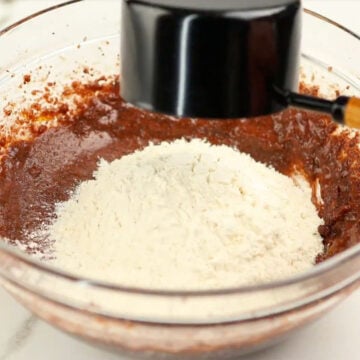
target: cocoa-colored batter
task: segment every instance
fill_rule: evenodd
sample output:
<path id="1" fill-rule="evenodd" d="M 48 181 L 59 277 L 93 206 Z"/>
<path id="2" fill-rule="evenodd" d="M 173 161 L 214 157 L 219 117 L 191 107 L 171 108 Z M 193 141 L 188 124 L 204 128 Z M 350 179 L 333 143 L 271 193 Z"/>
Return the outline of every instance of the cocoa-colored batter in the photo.
<path id="1" fill-rule="evenodd" d="M 57 110 L 63 115 L 61 125 L 47 129 L 43 126 L 33 127 L 33 139 L 12 143 L 7 149 L 0 168 L 0 235 L 13 241 L 18 240 L 24 244 L 30 240 L 37 242 L 41 249 L 49 245 L 40 236 L 33 238 L 32 233 L 51 221 L 54 215 L 54 204 L 68 199 L 70 193 L 80 181 L 90 179 L 99 159 L 113 160 L 144 146 L 150 141 L 157 142 L 184 137 L 189 139 L 195 137 L 208 139 L 211 143 L 235 146 L 241 151 L 248 153 L 256 160 L 269 164 L 282 173 L 289 175 L 295 170 L 303 173 L 313 185 L 314 191 L 313 199 L 325 224 L 318 229 L 324 239 L 325 253 L 318 256 L 318 262 L 360 241 L 360 167 L 359 135 L 351 138 L 347 134 L 331 135 L 337 127 L 328 117 L 320 114 L 290 109 L 276 115 L 245 120 L 210 120 L 174 119 L 163 115 L 148 113 L 127 105 L 119 96 L 119 84 L 114 82 L 109 85 L 96 83 L 87 85 L 74 84 L 71 91 L 76 91 L 84 98 L 76 115 L 71 115 L 66 106 L 58 105 Z M 315 186 L 317 180 L 320 184 L 323 204 L 316 201 Z M 0 139 L 2 145 L 6 146 L 10 140 Z M 28 112 L 26 121 L 35 121 Z"/>

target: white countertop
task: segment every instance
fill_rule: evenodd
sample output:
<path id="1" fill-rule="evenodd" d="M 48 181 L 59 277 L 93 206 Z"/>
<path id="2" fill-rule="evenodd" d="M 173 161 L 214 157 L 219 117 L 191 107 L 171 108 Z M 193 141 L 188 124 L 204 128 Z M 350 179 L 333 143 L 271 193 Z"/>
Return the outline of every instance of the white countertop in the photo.
<path id="1" fill-rule="evenodd" d="M 32 316 L 28 311 L 18 304 L 0 288 L 0 360 L 61 360 L 65 359 L 88 360 L 100 360 L 126 359 L 91 347 L 64 334 Z M 330 313 L 280 345 L 256 354 L 241 359 L 248 360 L 351 360 L 360 358 L 360 350 L 358 343 L 360 336 L 360 291 L 358 291 Z M 304 0 L 304 5 L 333 19 L 360 33 L 360 0 Z M 16 0 L 14 10 L 5 21 L 10 23 L 44 7 L 61 2 L 57 0 Z M 8 5 L 4 5 L 0 0 L 0 14 L 4 13 Z"/>

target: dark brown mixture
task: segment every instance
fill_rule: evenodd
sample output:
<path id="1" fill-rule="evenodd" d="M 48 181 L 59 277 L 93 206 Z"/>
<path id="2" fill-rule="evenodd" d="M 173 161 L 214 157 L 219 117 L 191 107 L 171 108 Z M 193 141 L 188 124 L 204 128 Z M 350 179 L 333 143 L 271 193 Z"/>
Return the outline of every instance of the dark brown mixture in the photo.
<path id="1" fill-rule="evenodd" d="M 97 82 L 85 86 L 75 82 L 69 91 L 78 92 L 82 97 L 77 114 L 70 114 L 66 105 L 57 104 L 54 111 L 62 115 L 60 125 L 56 127 L 36 126 L 35 111 L 23 112 L 24 121 L 32 122 L 33 140 L 15 142 L 8 147 L 1 163 L 0 184 L 0 235 L 13 241 L 18 240 L 25 244 L 31 239 L 41 247 L 47 246 L 43 239 L 30 237 L 32 233 L 51 221 L 54 215 L 54 204 L 68 199 L 71 192 L 79 182 L 91 178 L 100 157 L 110 161 L 143 147 L 150 141 L 157 142 L 184 137 L 190 139 L 195 137 L 204 138 L 215 144 L 224 144 L 237 147 L 241 151 L 248 153 L 256 160 L 269 164 L 282 173 L 289 175 L 296 170 L 302 172 L 315 187 L 317 180 L 321 185 L 322 204 L 316 203 L 315 191 L 313 199 L 325 224 L 318 229 L 324 239 L 325 253 L 318 256 L 318 262 L 359 242 L 360 230 L 359 212 L 360 208 L 360 194 L 359 135 L 350 139 L 347 134 L 331 135 L 337 127 L 327 116 L 291 109 L 277 115 L 248 120 L 195 120 L 187 119 L 175 120 L 166 116 L 144 112 L 126 105 L 119 97 L 119 84 L 115 82 L 110 83 Z M 2 146 L 7 146 L 11 139 L 5 138 L 0 140 Z M 53 115 L 48 110 L 40 116 L 47 118 Z"/>

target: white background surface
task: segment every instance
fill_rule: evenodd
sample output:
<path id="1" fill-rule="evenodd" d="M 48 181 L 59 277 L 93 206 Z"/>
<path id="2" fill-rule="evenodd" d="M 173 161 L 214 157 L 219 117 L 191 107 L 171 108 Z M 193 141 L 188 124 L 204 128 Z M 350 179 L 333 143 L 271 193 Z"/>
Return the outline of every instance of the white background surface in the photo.
<path id="1" fill-rule="evenodd" d="M 93 348 L 69 337 L 52 328 L 34 317 L 9 297 L 4 291 L 0 289 L 0 360 L 61 360 L 65 359 L 88 360 L 103 360 L 122 359 L 119 357 Z M 360 359 L 360 349 L 359 345 L 360 337 L 360 291 L 358 291 L 329 314 L 320 320 L 301 331 L 295 336 L 277 347 L 243 358 L 245 360 L 347 360 Z M 345 25 L 360 34 L 360 0 L 304 0 L 304 6 L 321 13 Z M 0 0 L 0 21 L 6 10 L 13 10 L 6 20 L 7 24 L 19 19 L 33 12 L 61 1 L 36 0 L 17 0 L 11 9 Z M 0 23 L 0 27 L 5 25 Z"/>

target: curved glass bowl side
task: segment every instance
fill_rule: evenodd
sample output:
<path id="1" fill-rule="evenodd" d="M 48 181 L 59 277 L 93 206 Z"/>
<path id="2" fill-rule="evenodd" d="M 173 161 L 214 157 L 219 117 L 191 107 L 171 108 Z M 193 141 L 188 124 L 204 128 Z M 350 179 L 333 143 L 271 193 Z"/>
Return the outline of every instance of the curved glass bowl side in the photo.
<path id="1" fill-rule="evenodd" d="M 360 71 L 359 67 L 360 49 L 360 36 L 343 27 L 342 26 L 311 11 L 305 10 L 303 21 L 302 50 L 301 73 L 301 77 L 306 83 L 320 85 L 320 89 L 323 94 L 330 98 L 334 98 L 340 94 L 356 95 L 360 94 Z M 326 39 L 331 39 L 333 46 L 330 46 Z"/>
<path id="2" fill-rule="evenodd" d="M 60 303 L 44 299 L 41 295 L 21 289 L 17 284 L 6 283 L 6 288 L 11 294 L 35 314 L 57 327 L 94 345 L 98 345 L 117 352 L 132 356 L 144 358 L 182 360 L 187 359 L 234 359 L 241 355 L 261 349 L 284 340 L 300 328 L 324 314 L 337 304 L 356 288 L 357 284 L 331 296 L 326 297 L 319 301 L 300 307 L 293 311 L 285 312 L 262 318 L 254 318 L 243 321 L 235 321 L 213 325 L 205 324 L 177 324 L 149 323 L 96 315 L 93 311 L 78 310 Z"/>
<path id="3" fill-rule="evenodd" d="M 265 317 L 283 313 L 315 303 L 357 283 L 360 278 L 360 260 L 356 251 L 350 256 L 342 254 L 342 261 L 334 266 L 335 259 L 329 261 L 318 267 L 318 274 L 308 273 L 306 277 L 302 276 L 277 285 L 270 283 L 263 286 L 205 292 L 167 292 L 124 288 L 103 284 L 99 284 L 70 276 L 62 275 L 52 271 L 44 271 L 43 267 L 38 267 L 24 259 L 20 262 L 18 257 L 8 252 L 0 251 L 0 274 L 3 281 L 15 284 L 21 289 L 37 294 L 44 299 L 62 304 L 74 309 L 90 311 L 96 315 L 154 323 L 189 324 L 202 324 L 231 322 Z"/>

